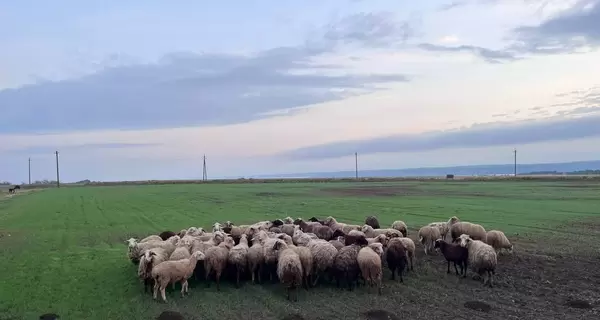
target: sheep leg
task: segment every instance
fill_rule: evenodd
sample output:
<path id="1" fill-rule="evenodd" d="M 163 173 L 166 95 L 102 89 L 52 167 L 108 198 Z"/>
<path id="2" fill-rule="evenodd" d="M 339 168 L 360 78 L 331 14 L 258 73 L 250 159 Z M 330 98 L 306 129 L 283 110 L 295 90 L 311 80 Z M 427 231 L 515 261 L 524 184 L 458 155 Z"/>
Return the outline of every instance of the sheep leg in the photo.
<path id="1" fill-rule="evenodd" d="M 450 262 L 451 261 L 447 260 L 447 274 L 451 273 L 450 272 Z M 454 265 L 455 267 L 457 266 L 455 265 Z"/>
<path id="2" fill-rule="evenodd" d="M 183 298 L 185 295 L 185 286 L 187 281 L 185 282 L 183 282 L 181 286 L 182 287 L 181 290 L 181 297 Z"/>
<path id="3" fill-rule="evenodd" d="M 398 273 L 400 280 L 400 282 L 403 283 L 403 269 L 401 268 L 398 269 Z"/>
<path id="4" fill-rule="evenodd" d="M 391 280 L 395 280 L 395 274 L 396 272 L 395 268 L 391 268 Z"/>
<path id="5" fill-rule="evenodd" d="M 220 291 L 220 281 L 221 271 L 217 270 L 216 271 L 216 279 L 217 291 Z"/>
<path id="6" fill-rule="evenodd" d="M 455 270 L 456 275 L 459 275 L 457 266 L 456 262 L 453 262 Z M 462 271 L 462 266 L 461 269 Z"/>
<path id="7" fill-rule="evenodd" d="M 257 272 L 258 282 L 260 285 L 261 281 L 261 275 L 262 269 L 261 265 L 258 265 Z"/>
<path id="8" fill-rule="evenodd" d="M 153 299 L 156 300 L 157 298 L 158 290 L 159 286 L 158 281 L 155 281 L 154 287 L 153 290 Z"/>
<path id="9" fill-rule="evenodd" d="M 207 287 L 208 288 L 210 288 L 210 280 L 209 275 L 210 277 L 211 268 L 205 266 L 205 276 Z"/>
<path id="10" fill-rule="evenodd" d="M 163 300 L 163 302 L 167 303 L 165 302 L 167 302 L 165 291 L 166 287 L 166 284 L 165 286 L 161 286 L 160 291 L 161 289 L 161 296 Z"/>
<path id="11" fill-rule="evenodd" d="M 414 253 L 415 252 L 411 253 L 410 258 L 410 262 L 411 266 L 410 267 L 411 271 L 414 271 L 414 267 L 413 263 L 414 257 Z"/>
<path id="12" fill-rule="evenodd" d="M 317 283 L 320 275 L 321 274 L 317 273 L 315 275 L 315 279 L 313 281 L 313 286 L 316 286 Z M 339 281 L 338 282 L 339 284 Z M 339 288 L 339 285 L 338 286 Z"/>

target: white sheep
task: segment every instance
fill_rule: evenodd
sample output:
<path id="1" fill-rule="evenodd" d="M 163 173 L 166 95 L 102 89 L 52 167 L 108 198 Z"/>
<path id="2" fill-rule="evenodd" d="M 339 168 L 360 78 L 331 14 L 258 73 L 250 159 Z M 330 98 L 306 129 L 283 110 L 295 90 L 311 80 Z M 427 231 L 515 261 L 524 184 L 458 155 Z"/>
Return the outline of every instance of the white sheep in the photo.
<path id="1" fill-rule="evenodd" d="M 378 288 L 378 292 L 381 296 L 382 290 L 382 265 L 383 245 L 380 243 L 373 243 L 360 249 L 357 256 L 357 262 L 363 278 L 369 285 L 369 293 L 374 285 L 377 284 Z"/>
<path id="2" fill-rule="evenodd" d="M 506 249 L 508 252 L 513 253 L 513 246 L 506 236 L 502 231 L 496 230 L 491 230 L 487 232 L 486 239 L 486 243 L 492 246 L 495 250 L 498 255 L 502 249 Z"/>
<path id="3" fill-rule="evenodd" d="M 264 263 L 264 258 L 263 247 L 257 235 L 252 240 L 252 246 L 248 250 L 248 260 L 249 268 L 251 273 L 252 283 L 255 284 L 255 276 L 258 275 L 258 283 L 262 282 L 261 281 L 261 267 Z"/>
<path id="4" fill-rule="evenodd" d="M 240 274 L 244 272 L 248 264 L 248 240 L 246 235 L 242 233 L 239 244 L 232 247 L 230 251 L 229 250 L 228 262 L 236 268 L 236 287 L 239 288 Z"/>
<path id="5" fill-rule="evenodd" d="M 461 234 L 458 238 L 459 245 L 468 249 L 468 266 L 482 278 L 485 286 L 486 282 L 491 287 L 493 287 L 493 274 L 495 274 L 495 269 L 497 265 L 497 255 L 493 247 L 479 240 L 472 240 L 468 234 Z M 483 273 L 487 273 L 487 279 L 483 277 Z"/>
<path id="6" fill-rule="evenodd" d="M 404 235 L 402 236 L 407 237 L 408 233 L 408 231 L 406 223 L 400 220 L 398 220 L 393 222 L 391 228 L 399 231 Z"/>
<path id="7" fill-rule="evenodd" d="M 229 251 L 234 245 L 234 241 L 232 237 L 227 236 L 224 241 L 217 246 L 210 247 L 206 252 L 204 261 L 205 275 L 206 280 L 209 281 L 209 276 L 213 270 L 215 274 L 215 278 L 217 286 L 217 291 L 220 291 L 220 277 L 225 268 L 227 264 Z"/>
<path id="8" fill-rule="evenodd" d="M 303 273 L 302 264 L 299 255 L 282 240 L 276 240 L 271 251 L 279 253 L 277 265 L 277 275 L 281 283 L 285 285 L 287 293 L 287 299 L 290 300 L 290 294 L 291 290 L 294 290 L 294 301 L 297 301 L 297 289 L 302 283 Z"/>
<path id="9" fill-rule="evenodd" d="M 174 261 L 166 261 L 154 266 L 151 273 L 155 283 L 154 286 L 153 299 L 157 299 L 158 290 L 160 289 L 162 300 L 166 302 L 165 288 L 170 283 L 181 282 L 182 287 L 181 292 L 182 298 L 188 291 L 188 283 L 187 279 L 191 276 L 198 260 L 203 260 L 205 256 L 202 252 L 196 251 L 191 256 L 189 259 L 185 259 Z"/>
<path id="10" fill-rule="evenodd" d="M 442 238 L 439 229 L 428 225 L 421 228 L 418 232 L 418 237 L 419 241 L 424 247 L 424 251 L 427 256 L 430 251 L 434 251 L 434 244 L 436 240 Z"/>
<path id="11" fill-rule="evenodd" d="M 430 226 L 435 227 L 439 230 L 443 240 L 444 239 L 445 239 L 452 225 L 460 221 L 456 216 L 452 216 L 447 222 L 433 222 L 427 225 Z"/>
<path id="12" fill-rule="evenodd" d="M 362 229 L 361 230 L 365 235 L 368 238 L 374 238 L 379 235 L 382 234 L 386 235 L 388 238 L 399 237 L 403 237 L 403 234 L 399 231 L 398 230 L 389 228 L 385 229 L 373 229 L 371 226 L 367 225 L 363 225 Z"/>

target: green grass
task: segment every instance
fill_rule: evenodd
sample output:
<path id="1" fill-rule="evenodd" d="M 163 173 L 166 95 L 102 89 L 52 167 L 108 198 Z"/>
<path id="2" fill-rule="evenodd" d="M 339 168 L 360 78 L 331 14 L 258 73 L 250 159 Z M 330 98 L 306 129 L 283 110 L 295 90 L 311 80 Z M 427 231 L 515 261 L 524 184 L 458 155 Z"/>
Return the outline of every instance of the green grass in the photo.
<path id="1" fill-rule="evenodd" d="M 318 217 L 334 216 L 345 222 L 362 223 L 366 215 L 376 214 L 383 225 L 389 225 L 395 220 L 403 220 L 414 230 L 431 221 L 444 221 L 454 214 L 461 219 L 481 223 L 488 229 L 502 229 L 508 235 L 545 232 L 560 224 L 598 217 L 600 183 L 585 181 L 550 182 L 546 181 L 490 181 L 486 182 L 331 183 L 164 185 L 98 187 L 79 187 L 44 190 L 0 201 L 0 318 L 35 319 L 40 313 L 55 312 L 65 319 L 151 319 L 165 309 L 177 310 L 192 314 L 202 314 L 205 319 L 247 317 L 255 311 L 258 318 L 279 318 L 294 311 L 304 313 L 309 306 L 318 306 L 325 314 L 335 312 L 337 307 L 324 302 L 332 296 L 343 295 L 349 313 L 376 299 L 363 293 L 341 293 L 333 287 L 321 287 L 300 295 L 300 303 L 288 303 L 279 285 L 246 286 L 239 290 L 227 286 L 218 294 L 214 285 L 207 289 L 201 284 L 190 284 L 191 296 L 181 299 L 177 293 L 167 291 L 168 305 L 153 302 L 149 295 L 143 295 L 141 285 L 136 277 L 136 267 L 127 260 L 124 240 L 132 236 L 144 236 L 166 230 L 176 231 L 191 226 L 209 227 L 215 221 L 231 220 L 240 224 L 289 216 Z M 400 196 L 349 196 L 341 193 L 340 188 L 370 188 L 374 186 L 398 188 Z"/>

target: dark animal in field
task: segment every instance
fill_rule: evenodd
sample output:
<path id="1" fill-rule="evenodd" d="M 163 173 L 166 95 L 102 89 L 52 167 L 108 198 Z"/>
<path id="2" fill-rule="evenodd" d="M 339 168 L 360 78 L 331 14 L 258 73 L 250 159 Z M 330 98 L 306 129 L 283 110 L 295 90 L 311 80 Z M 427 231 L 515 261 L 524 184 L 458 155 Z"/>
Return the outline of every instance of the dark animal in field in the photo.
<path id="1" fill-rule="evenodd" d="M 178 235 L 174 232 L 170 231 L 163 231 L 163 232 L 159 234 L 159 236 L 163 241 L 168 239 L 173 236 Z"/>
<path id="2" fill-rule="evenodd" d="M 16 185 L 12 188 L 16 190 L 17 189 L 21 190 L 20 189 L 22 188 L 18 185 Z"/>
<path id="3" fill-rule="evenodd" d="M 13 188 L 9 188 L 8 190 L 9 194 L 14 194 L 15 193 L 15 189 Z"/>
<path id="4" fill-rule="evenodd" d="M 283 225 L 284 224 L 283 220 L 279 219 L 275 219 L 277 220 L 272 221 L 273 227 L 278 227 Z"/>
<path id="5" fill-rule="evenodd" d="M 468 249 L 457 244 L 448 243 L 441 239 L 437 239 L 434 243 L 434 248 L 439 248 L 442 253 L 447 261 L 447 273 L 450 273 L 450 262 L 453 262 L 456 274 L 459 275 L 457 264 L 459 265 L 461 270 L 459 274 L 466 278 L 468 259 Z"/>
<path id="6" fill-rule="evenodd" d="M 377 218 L 374 216 L 368 216 L 367 218 L 366 216 L 365 224 L 369 225 L 370 226 L 375 229 L 380 229 L 380 225 Z"/>
<path id="7" fill-rule="evenodd" d="M 60 316 L 54 313 L 47 313 L 39 316 L 39 319 L 42 320 L 56 320 L 60 318 Z"/>
<path id="8" fill-rule="evenodd" d="M 392 275 L 390 280 L 395 280 L 396 270 L 400 278 L 400 282 L 403 282 L 403 272 L 408 263 L 408 260 L 405 248 L 400 239 L 395 237 L 388 242 L 388 247 L 386 251 L 386 259 L 387 263 Z"/>
<path id="9" fill-rule="evenodd" d="M 319 220 L 319 219 L 315 217 L 311 217 L 311 218 L 307 220 L 313 222 L 318 222 L 323 225 L 325 224 L 324 221 L 325 220 Z"/>

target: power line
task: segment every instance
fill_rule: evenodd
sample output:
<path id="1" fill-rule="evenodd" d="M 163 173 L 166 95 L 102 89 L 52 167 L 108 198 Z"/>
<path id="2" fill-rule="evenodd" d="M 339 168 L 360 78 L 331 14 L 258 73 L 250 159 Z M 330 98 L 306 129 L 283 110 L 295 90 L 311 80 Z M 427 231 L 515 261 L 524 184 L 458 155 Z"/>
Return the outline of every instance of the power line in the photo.
<path id="1" fill-rule="evenodd" d="M 59 169 L 59 152 L 57 151 L 55 151 L 56 161 L 56 174 L 57 184 L 57 188 L 60 188 L 60 184 Z"/>
<path id="2" fill-rule="evenodd" d="M 31 185 L 31 158 L 29 158 L 28 161 L 28 177 L 29 185 Z"/>

